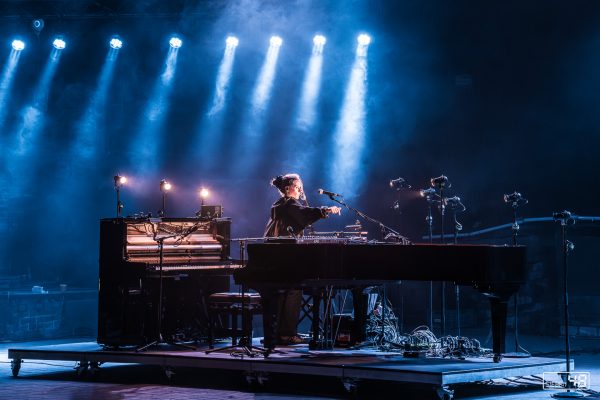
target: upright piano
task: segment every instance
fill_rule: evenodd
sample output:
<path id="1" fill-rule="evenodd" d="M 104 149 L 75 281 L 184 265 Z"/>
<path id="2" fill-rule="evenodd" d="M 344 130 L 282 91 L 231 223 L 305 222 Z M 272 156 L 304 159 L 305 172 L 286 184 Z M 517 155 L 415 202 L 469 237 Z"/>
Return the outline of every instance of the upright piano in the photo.
<path id="1" fill-rule="evenodd" d="M 207 296 L 214 292 L 227 291 L 232 271 L 241 266 L 230 258 L 230 219 L 224 218 L 205 220 L 194 218 L 112 218 L 100 220 L 98 343 L 109 346 L 143 345 L 156 339 L 158 334 L 158 316 L 159 296 L 161 281 L 163 288 L 161 322 L 162 334 L 165 339 L 194 339 L 207 336 L 208 330 L 208 319 L 206 307 Z"/>
<path id="2" fill-rule="evenodd" d="M 363 286 L 403 280 L 428 281 L 448 281 L 463 285 L 470 285 L 489 298 L 491 310 L 494 360 L 499 362 L 505 350 L 505 340 L 507 309 L 507 302 L 525 281 L 526 247 L 520 246 L 464 245 L 411 244 L 405 245 L 386 243 L 313 243 L 302 240 L 298 243 L 252 243 L 247 246 L 248 256 L 247 265 L 234 273 L 235 282 L 258 291 L 266 302 L 271 301 L 277 291 L 286 288 L 317 288 L 327 286 Z M 273 328 L 276 316 L 275 308 L 267 304 L 264 308 L 273 310 L 264 314 L 265 330 L 265 344 L 272 347 Z M 313 325 L 313 346 L 318 334 L 318 326 Z"/>

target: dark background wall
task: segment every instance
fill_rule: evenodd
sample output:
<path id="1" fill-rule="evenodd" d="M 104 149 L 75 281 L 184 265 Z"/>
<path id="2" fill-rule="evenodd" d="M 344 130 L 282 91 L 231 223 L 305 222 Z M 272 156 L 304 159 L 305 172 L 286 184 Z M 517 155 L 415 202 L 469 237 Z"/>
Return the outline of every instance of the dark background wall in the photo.
<path id="1" fill-rule="evenodd" d="M 13 36 L 21 35 L 28 44 L 20 58 L 12 90 L 2 105 L 7 117 L 0 129 L 2 148 L 0 204 L 0 275 L 25 277 L 26 282 L 63 282 L 88 288 L 97 285 L 98 219 L 114 215 L 115 201 L 112 177 L 117 172 L 130 176 L 131 184 L 123 188 L 124 214 L 156 212 L 160 207 L 159 179 L 168 178 L 176 187 L 169 197 L 169 215 L 190 217 L 200 207 L 196 191 L 203 184 L 213 189 L 210 202 L 222 204 L 233 221 L 233 236 L 260 236 L 276 192 L 267 184 L 274 175 L 296 170 L 307 177 L 305 185 L 313 204 L 330 204 L 313 191 L 330 183 L 331 138 L 339 118 L 359 32 L 368 32 L 373 39 L 368 52 L 368 90 L 366 96 L 366 146 L 360 163 L 365 179 L 358 181 L 347 202 L 418 241 L 425 233 L 426 203 L 415 191 L 392 192 L 387 181 L 402 175 L 415 189 L 426 188 L 431 177 L 446 174 L 453 184 L 451 194 L 459 195 L 469 210 L 460 216 L 466 232 L 511 221 L 510 211 L 501 196 L 518 189 L 530 202 L 521 211 L 522 216 L 546 216 L 565 208 L 584 216 L 600 214 L 596 154 L 600 141 L 597 107 L 600 102 L 600 4 L 593 1 L 377 1 L 171 2 L 171 8 L 160 2 L 106 2 L 129 15 L 102 13 L 86 18 L 86 7 L 67 2 L 3 2 L 0 29 L 6 61 Z M 270 105 L 264 116 L 263 142 L 252 156 L 259 168 L 245 169 L 237 140 L 244 133 L 252 90 L 271 34 L 283 36 Z M 163 66 L 171 33 L 180 33 L 184 40 L 163 125 L 158 125 L 159 152 L 148 155 L 136 150 L 137 141 L 151 125 L 144 125 L 143 114 Z M 88 160 L 77 156 L 77 127 L 94 92 L 107 50 L 107 39 L 117 32 L 124 41 L 93 143 L 97 155 Z M 15 141 L 27 119 L 25 112 L 50 52 L 52 36 L 61 33 L 67 42 L 42 111 L 46 121 L 27 156 L 15 156 Z M 310 140 L 297 135 L 293 123 L 314 33 L 327 35 L 317 121 Z M 222 125 L 213 130 L 205 116 L 212 100 L 216 75 L 228 33 L 240 37 Z M 589 284 L 600 278 L 592 252 L 578 260 L 583 291 L 596 296 Z M 318 230 L 341 229 L 356 218 L 346 211 L 343 216 L 318 223 Z M 37 14 L 47 15 L 45 29 L 37 36 L 29 26 Z M 70 6 L 74 15 L 56 13 L 56 8 L 35 9 L 43 4 Z M 552 279 L 556 288 L 556 263 L 537 279 Z M 552 238 L 545 250 L 553 251 L 555 226 L 548 224 L 546 233 Z M 584 245 L 586 249 L 598 242 L 592 226 Z M 217 148 L 203 153 L 203 144 L 216 138 Z M 379 234 L 376 226 L 366 226 L 374 238 Z M 390 207 L 398 199 L 399 211 Z M 545 259 L 556 261 L 554 252 Z"/>

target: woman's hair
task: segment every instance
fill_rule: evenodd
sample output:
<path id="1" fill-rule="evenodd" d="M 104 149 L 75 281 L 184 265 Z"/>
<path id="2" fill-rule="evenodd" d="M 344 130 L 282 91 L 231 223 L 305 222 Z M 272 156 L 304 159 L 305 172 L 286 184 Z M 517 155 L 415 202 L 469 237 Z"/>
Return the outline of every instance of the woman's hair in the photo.
<path id="1" fill-rule="evenodd" d="M 293 173 L 288 173 L 290 174 L 280 175 L 275 178 L 271 180 L 271 185 L 277 188 L 282 195 L 285 195 L 285 187 L 292 185 L 294 181 L 300 179 L 300 175 Z"/>

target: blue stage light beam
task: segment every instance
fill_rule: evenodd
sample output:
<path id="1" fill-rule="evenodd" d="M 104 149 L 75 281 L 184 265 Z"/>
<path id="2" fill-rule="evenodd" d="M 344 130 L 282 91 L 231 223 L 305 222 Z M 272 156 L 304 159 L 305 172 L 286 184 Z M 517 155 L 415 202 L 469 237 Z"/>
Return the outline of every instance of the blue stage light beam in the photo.
<path id="1" fill-rule="evenodd" d="M 334 154 L 329 169 L 331 186 L 336 192 L 345 194 L 349 197 L 357 195 L 363 181 L 365 172 L 361 166 L 366 139 L 366 109 L 367 81 L 367 52 L 370 40 L 361 35 L 358 40 L 355 58 L 347 85 L 339 119 L 336 125 L 333 139 L 334 143 Z"/>
<path id="2" fill-rule="evenodd" d="M 129 153 L 129 163 L 135 163 L 139 174 L 149 174 L 157 169 L 161 161 L 158 152 L 163 143 L 163 139 L 160 135 L 163 129 L 165 119 L 170 107 L 170 98 L 173 87 L 173 82 L 176 71 L 177 63 L 178 48 L 170 46 L 166 59 L 162 73 L 153 88 L 138 126 L 137 133 L 130 144 Z"/>
<path id="3" fill-rule="evenodd" d="M 27 155 L 30 150 L 34 148 L 40 132 L 43 130 L 45 123 L 45 111 L 47 107 L 47 101 L 51 85 L 53 79 L 60 60 L 60 49 L 52 48 L 50 56 L 47 61 L 41 76 L 33 93 L 33 100 L 21 112 L 21 121 L 18 126 L 14 136 L 16 144 L 13 148 L 16 155 L 22 156 Z"/>
<path id="4" fill-rule="evenodd" d="M 273 82 L 275 77 L 277 61 L 280 48 L 282 44 L 282 39 L 276 35 L 270 38 L 270 45 L 253 92 L 252 101 L 252 108 L 254 113 L 260 113 L 266 110 L 270 99 Z"/>
<path id="5" fill-rule="evenodd" d="M 254 172 L 261 153 L 259 149 L 267 116 L 266 113 L 269 106 L 272 92 L 272 88 L 276 74 L 276 69 L 280 48 L 283 42 L 281 38 L 277 36 L 273 36 L 270 40 L 270 44 L 252 93 L 250 111 L 244 116 L 244 120 L 241 126 L 242 134 L 234 146 L 240 150 L 235 159 L 230 164 L 230 168 L 232 172 L 237 173 L 248 174 Z"/>
<path id="6" fill-rule="evenodd" d="M 223 109 L 231 77 L 232 70 L 235 57 L 235 52 L 239 42 L 237 38 L 231 36 L 226 39 L 226 45 L 223 57 L 218 72 L 212 104 L 211 108 L 208 112 L 208 116 L 212 117 Z"/>
<path id="7" fill-rule="evenodd" d="M 321 85 L 323 57 L 323 49 L 326 41 L 325 37 L 321 35 L 316 35 L 313 40 L 313 45 L 312 54 L 310 58 L 307 71 L 304 78 L 298 113 L 296 119 L 296 128 L 307 133 L 313 127 L 316 115 L 316 109 L 318 97 Z"/>
<path id="8" fill-rule="evenodd" d="M 112 80 L 119 49 L 110 47 L 107 52 L 104 63 L 97 82 L 96 89 L 91 98 L 82 117 L 76 124 L 76 136 L 71 146 L 71 153 L 70 158 L 73 162 L 77 160 L 89 160 L 95 157 L 102 144 L 103 134 L 104 128 L 101 122 L 104 115 L 107 101 L 108 90 Z"/>
<path id="9" fill-rule="evenodd" d="M 21 51 L 12 49 L 9 55 L 8 59 L 2 72 L 0 83 L 0 131 L 1 131 L 5 121 L 6 115 L 10 105 L 8 99 L 14 80 L 15 73 L 18 63 L 20 57 Z"/>

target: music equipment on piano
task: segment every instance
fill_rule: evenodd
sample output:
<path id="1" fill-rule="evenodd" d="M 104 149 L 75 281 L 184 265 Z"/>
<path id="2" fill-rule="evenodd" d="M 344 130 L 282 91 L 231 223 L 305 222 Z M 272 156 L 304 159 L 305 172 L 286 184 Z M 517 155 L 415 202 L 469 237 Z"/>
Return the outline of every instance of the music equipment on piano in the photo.
<path id="1" fill-rule="evenodd" d="M 98 343 L 111 346 L 143 345 L 156 336 L 157 324 L 160 255 L 157 239 L 163 238 L 163 308 L 162 330 L 166 337 L 176 337 L 182 339 L 207 337 L 209 329 L 206 300 L 211 293 L 229 290 L 231 272 L 242 265 L 230 259 L 230 218 L 203 220 L 196 218 L 164 218 L 160 219 L 108 218 L 100 221 L 99 295 L 98 324 Z"/>
<path id="2" fill-rule="evenodd" d="M 248 248 L 248 260 L 246 266 L 234 272 L 235 281 L 258 291 L 267 303 L 277 290 L 289 288 L 321 288 L 325 286 L 364 286 L 402 280 L 435 281 L 449 281 L 464 285 L 472 285 L 489 298 L 491 307 L 494 360 L 499 362 L 505 349 L 505 339 L 507 302 L 525 280 L 526 247 L 521 246 L 459 245 L 419 244 L 403 245 L 388 243 L 363 244 L 347 243 L 249 243 Z M 265 343 L 270 345 L 274 314 L 267 311 L 268 304 L 264 304 Z M 319 331 L 318 318 L 313 318 L 313 335 L 311 346 L 315 347 Z M 318 310 L 318 294 L 313 309 Z"/>

